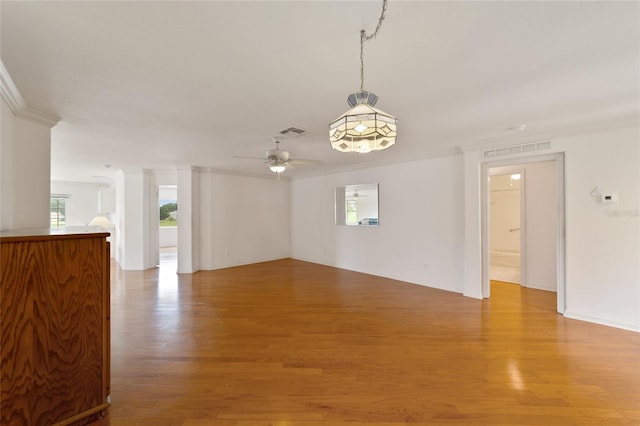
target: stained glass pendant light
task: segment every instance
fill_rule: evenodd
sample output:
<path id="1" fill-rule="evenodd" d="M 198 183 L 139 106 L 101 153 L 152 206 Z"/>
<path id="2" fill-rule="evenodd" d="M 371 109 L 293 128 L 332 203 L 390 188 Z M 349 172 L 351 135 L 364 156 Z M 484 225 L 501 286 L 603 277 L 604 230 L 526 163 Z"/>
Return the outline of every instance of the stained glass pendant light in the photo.
<path id="1" fill-rule="evenodd" d="M 347 101 L 351 109 L 329 124 L 329 135 L 332 148 L 342 152 L 352 152 L 365 153 L 377 150 L 384 150 L 395 144 L 396 136 L 397 118 L 374 107 L 378 99 L 377 95 L 364 90 L 364 43 L 377 35 L 385 16 L 387 0 L 383 0 L 382 12 L 375 31 L 371 35 L 367 35 L 363 29 L 360 33 L 360 91 L 348 96 Z"/>

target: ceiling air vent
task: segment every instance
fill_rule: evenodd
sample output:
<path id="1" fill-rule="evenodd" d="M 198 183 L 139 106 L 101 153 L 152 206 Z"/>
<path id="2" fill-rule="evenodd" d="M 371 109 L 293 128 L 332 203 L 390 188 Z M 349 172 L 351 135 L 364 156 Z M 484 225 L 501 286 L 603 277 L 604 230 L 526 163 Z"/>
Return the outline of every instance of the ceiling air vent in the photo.
<path id="1" fill-rule="evenodd" d="M 536 142 L 510 146 L 507 147 L 483 151 L 483 158 L 492 158 L 517 154 L 522 154 L 551 149 L 551 141 L 544 141 L 542 142 Z"/>
<path id="2" fill-rule="evenodd" d="M 290 127 L 281 131 L 278 133 L 282 136 L 293 136 L 295 137 L 302 136 L 308 133 L 308 131 L 297 127 Z"/>

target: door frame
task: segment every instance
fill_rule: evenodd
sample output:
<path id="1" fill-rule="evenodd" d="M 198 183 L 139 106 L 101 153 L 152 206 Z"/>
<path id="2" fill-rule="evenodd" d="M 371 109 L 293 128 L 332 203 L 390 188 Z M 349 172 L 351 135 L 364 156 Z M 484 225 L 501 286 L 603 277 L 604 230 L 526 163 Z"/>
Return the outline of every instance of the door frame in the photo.
<path id="1" fill-rule="evenodd" d="M 159 198 L 159 185 L 154 183 L 150 192 L 150 206 L 148 219 L 150 224 L 149 229 L 150 252 L 151 264 L 155 267 L 159 267 L 159 216 L 158 212 Z"/>
<path id="2" fill-rule="evenodd" d="M 489 189 L 488 180 L 490 168 L 509 166 L 515 166 L 548 161 L 555 161 L 556 167 L 557 207 L 556 248 L 557 312 L 563 315 L 566 307 L 566 249 L 565 230 L 566 226 L 565 209 L 565 159 L 564 152 L 553 154 L 511 158 L 503 160 L 483 162 L 481 166 L 481 251 L 482 273 L 482 298 L 490 298 L 489 259 Z M 521 223 L 521 229 L 525 226 L 526 216 L 524 212 L 526 205 L 522 204 L 521 215 L 525 215 L 525 219 Z M 527 236 L 521 231 L 521 244 Z M 521 267 L 524 263 L 522 259 L 525 251 L 521 251 Z"/>

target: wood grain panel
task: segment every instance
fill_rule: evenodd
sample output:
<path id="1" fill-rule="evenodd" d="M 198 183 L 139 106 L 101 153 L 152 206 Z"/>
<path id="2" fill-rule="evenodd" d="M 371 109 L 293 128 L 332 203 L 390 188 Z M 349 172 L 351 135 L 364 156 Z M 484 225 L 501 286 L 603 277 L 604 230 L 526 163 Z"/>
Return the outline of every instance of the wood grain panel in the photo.
<path id="1" fill-rule="evenodd" d="M 85 238 L 78 239 L 58 238 L 25 242 L 0 243 L 2 262 L 2 282 L 0 306 L 2 310 L 2 425 L 48 425 L 60 422 L 104 404 L 106 397 L 105 372 L 106 368 L 105 327 L 106 315 L 104 285 L 109 283 L 105 278 L 105 238 Z"/>
<path id="2" fill-rule="evenodd" d="M 75 245 L 62 241 L 53 241 L 34 244 L 39 250 L 38 260 L 42 262 L 38 270 L 48 275 L 39 280 L 41 287 L 36 293 L 40 296 L 34 303 L 34 341 L 35 363 L 41 367 L 34 378 L 34 382 L 33 421 L 39 424 L 49 420 L 58 421 L 88 409 L 100 403 L 102 375 L 102 254 L 100 240 L 78 240 Z M 58 285 L 49 285 L 57 280 Z"/>
<path id="3" fill-rule="evenodd" d="M 34 259 L 27 244 L 19 243 L 15 244 L 0 244 L 0 321 L 1 325 L 0 362 L 0 425 L 24 425 L 29 424 L 31 408 L 30 397 L 31 381 L 34 371 L 31 357 L 33 344 L 33 281 L 31 277 Z"/>

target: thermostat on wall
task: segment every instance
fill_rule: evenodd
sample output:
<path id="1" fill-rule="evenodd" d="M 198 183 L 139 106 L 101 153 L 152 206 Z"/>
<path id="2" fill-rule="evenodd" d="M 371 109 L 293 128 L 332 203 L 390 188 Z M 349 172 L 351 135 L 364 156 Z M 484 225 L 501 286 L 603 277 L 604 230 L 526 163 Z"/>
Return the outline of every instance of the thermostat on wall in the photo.
<path id="1" fill-rule="evenodd" d="M 600 196 L 600 201 L 603 203 L 617 203 L 618 201 L 618 194 L 619 193 L 616 192 L 612 193 L 602 193 Z"/>

